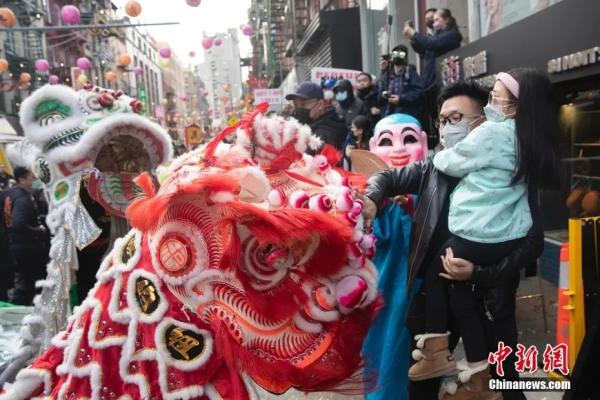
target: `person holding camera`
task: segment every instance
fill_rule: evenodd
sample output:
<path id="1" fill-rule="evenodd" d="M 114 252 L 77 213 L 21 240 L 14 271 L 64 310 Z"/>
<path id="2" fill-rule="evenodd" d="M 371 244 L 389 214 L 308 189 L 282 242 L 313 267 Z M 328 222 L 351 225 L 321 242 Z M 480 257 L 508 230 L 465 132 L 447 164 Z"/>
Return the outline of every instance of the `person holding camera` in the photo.
<path id="1" fill-rule="evenodd" d="M 411 115 L 418 119 L 420 116 L 420 100 L 423 94 L 423 85 L 414 65 L 408 64 L 408 50 L 406 46 L 402 45 L 398 45 L 392 49 L 392 53 L 390 55 L 391 67 L 385 77 L 388 79 L 381 85 L 379 95 L 381 103 L 384 104 L 383 109 L 382 117 L 397 113 L 403 113 Z"/>
<path id="2" fill-rule="evenodd" d="M 416 31 L 412 25 L 412 21 L 407 22 L 404 27 L 403 35 L 408 38 L 414 51 L 420 55 L 421 61 L 421 76 L 425 93 L 425 105 L 426 123 L 430 134 L 436 131 L 433 125 L 433 122 L 437 115 L 436 101 L 438 90 L 436 79 L 436 58 L 459 47 L 462 40 L 462 36 L 459 30 L 455 19 L 450 10 L 445 9 L 428 9 L 425 16 L 427 26 L 432 29 L 432 33 L 422 34 Z M 430 147 L 433 147 L 433 143 L 430 143 Z"/>

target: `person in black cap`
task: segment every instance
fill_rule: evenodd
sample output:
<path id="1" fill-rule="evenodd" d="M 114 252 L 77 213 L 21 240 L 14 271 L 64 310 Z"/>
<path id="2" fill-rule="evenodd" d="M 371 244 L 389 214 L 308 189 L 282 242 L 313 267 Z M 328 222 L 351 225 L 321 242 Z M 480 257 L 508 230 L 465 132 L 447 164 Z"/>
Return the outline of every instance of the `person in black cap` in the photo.
<path id="1" fill-rule="evenodd" d="M 388 78 L 387 84 L 381 86 L 380 99 L 385 104 L 382 118 L 395 113 L 402 113 L 409 114 L 418 119 L 421 117 L 421 109 L 420 104 L 421 98 L 424 92 L 422 83 L 414 65 L 408 63 L 408 48 L 403 45 L 399 45 L 393 48 L 391 55 L 391 59 L 393 66 Z"/>
<path id="2" fill-rule="evenodd" d="M 325 102 L 323 90 L 320 85 L 312 82 L 303 82 L 297 88 L 295 92 L 287 95 L 286 100 L 293 101 L 294 109 L 292 116 L 300 122 L 309 126 L 315 135 L 322 139 L 323 143 L 331 145 L 341 152 L 343 150 L 346 134 L 346 126 L 344 121 L 336 112 L 332 106 L 327 106 Z"/>

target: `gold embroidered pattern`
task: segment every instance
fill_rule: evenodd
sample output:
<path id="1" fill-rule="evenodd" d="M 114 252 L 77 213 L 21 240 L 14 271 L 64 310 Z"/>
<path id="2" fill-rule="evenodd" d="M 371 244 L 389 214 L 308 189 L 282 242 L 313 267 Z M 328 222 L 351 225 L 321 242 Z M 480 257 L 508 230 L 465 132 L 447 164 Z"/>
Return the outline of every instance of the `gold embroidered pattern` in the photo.
<path id="1" fill-rule="evenodd" d="M 158 308 L 160 301 L 160 297 L 154 284 L 149 280 L 142 277 L 138 277 L 136 281 L 136 298 L 140 307 L 145 314 L 151 314 Z"/>
<path id="2" fill-rule="evenodd" d="M 131 235 L 131 236 L 127 242 L 126 246 L 124 247 L 121 255 L 121 259 L 123 263 L 126 263 L 132 258 L 136 251 L 136 247 L 135 240 L 136 236 L 135 235 Z"/>
<path id="3" fill-rule="evenodd" d="M 167 344 L 167 348 L 172 357 L 177 360 L 184 361 L 191 361 L 201 355 L 204 349 L 204 339 L 202 335 L 195 332 L 178 327 L 172 324 L 165 332 L 165 337 Z"/>

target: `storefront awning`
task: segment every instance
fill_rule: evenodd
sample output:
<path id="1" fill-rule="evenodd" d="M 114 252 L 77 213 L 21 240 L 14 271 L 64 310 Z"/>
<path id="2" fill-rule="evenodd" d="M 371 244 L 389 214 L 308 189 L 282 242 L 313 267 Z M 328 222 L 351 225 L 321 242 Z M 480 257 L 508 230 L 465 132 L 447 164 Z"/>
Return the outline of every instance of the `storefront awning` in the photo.
<path id="1" fill-rule="evenodd" d="M 18 141 L 23 140 L 23 136 L 19 136 L 17 132 L 9 121 L 4 115 L 0 115 L 0 143 L 14 142 Z"/>

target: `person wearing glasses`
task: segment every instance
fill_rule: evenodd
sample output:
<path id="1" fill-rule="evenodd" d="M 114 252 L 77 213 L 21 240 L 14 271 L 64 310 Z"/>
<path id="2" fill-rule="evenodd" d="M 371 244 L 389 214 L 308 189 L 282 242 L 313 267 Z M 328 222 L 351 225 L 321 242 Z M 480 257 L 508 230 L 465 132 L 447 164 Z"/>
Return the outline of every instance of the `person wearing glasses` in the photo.
<path id="1" fill-rule="evenodd" d="M 407 322 L 410 334 L 421 334 L 415 338 L 420 360 L 410 371 L 410 399 L 437 399 L 439 384 L 438 376 L 454 371 L 456 366 L 450 354 L 462 334 L 471 367 L 462 376 L 467 383 L 459 385 L 455 397 L 447 394 L 445 398 L 459 398 L 467 392 L 484 391 L 482 398 L 498 398 L 498 393 L 487 392 L 488 366 L 480 357 L 470 357 L 473 347 L 464 336 L 470 337 L 465 327 L 475 326 L 484 342 L 485 360 L 489 351 L 497 351 L 498 340 L 514 348 L 518 342 L 515 315 L 515 301 L 520 269 L 536 261 L 543 248 L 543 237 L 537 201 L 537 187 L 552 185 L 557 164 L 556 147 L 550 134 L 553 127 L 551 106 L 548 102 L 550 88 L 547 78 L 536 72 L 519 70 L 507 73 L 512 79 L 502 76 L 508 85 L 499 80 L 495 86 L 490 104 L 484 109 L 489 94 L 475 83 L 467 81 L 456 82 L 443 90 L 438 101 L 441 107 L 437 123 L 441 130 L 447 155 L 413 164 L 405 168 L 383 171 L 370 178 L 364 199 L 363 217 L 368 221 L 375 217 L 386 199 L 405 193 L 418 193 L 419 199 L 414 215 L 409 258 L 409 294 L 419 290 L 411 301 Z M 482 255 L 469 252 L 470 246 L 458 247 L 460 229 L 494 229 L 488 237 L 504 239 L 503 230 L 515 229 L 498 215 L 492 222 L 489 217 L 497 209 L 515 209 L 516 202 L 522 211 L 521 217 L 530 221 L 519 224 L 518 240 L 485 260 L 477 259 Z M 464 192 L 480 196 L 494 193 L 494 182 L 500 189 L 490 202 L 471 210 L 490 224 L 481 226 L 481 221 L 470 220 L 470 225 L 465 227 L 463 218 L 472 218 L 468 213 L 462 214 Z M 506 379 L 518 379 L 513 352 L 503 363 Z M 438 298 L 439 305 L 452 306 L 451 319 L 447 309 L 438 310 L 428 307 L 440 286 L 447 289 Z M 431 319 L 439 311 L 445 319 L 443 328 L 436 327 Z M 525 399 L 523 392 L 504 392 L 504 399 Z M 469 172 L 454 173 L 456 157 L 461 157 L 459 164 L 464 163 Z M 462 178 L 479 170 L 480 177 L 475 174 L 475 184 Z M 515 161 L 516 153 L 510 147 L 511 140 L 514 148 L 519 147 L 521 164 Z M 447 299 L 450 285 L 460 296 Z M 480 174 L 486 169 L 500 169 L 489 176 Z M 516 201 L 512 194 L 512 187 L 521 192 Z M 482 133 L 493 136 L 480 142 Z M 512 164 L 497 159 L 512 157 Z M 531 150 L 536 140 L 540 150 Z M 429 282 L 439 278 L 446 281 L 435 281 L 432 288 Z M 536 114 L 536 109 L 543 109 L 544 115 Z M 484 113 L 492 120 L 484 123 Z M 548 158 L 539 159 L 542 150 Z M 454 254 L 445 252 L 451 246 Z M 547 176 L 538 175 L 545 169 Z M 490 214 L 481 211 L 487 207 Z M 449 339 L 447 332 L 454 333 Z M 463 153 L 469 148 L 472 153 Z"/>
<path id="2" fill-rule="evenodd" d="M 414 65 L 408 63 L 408 50 L 406 46 L 401 45 L 394 47 L 390 56 L 392 65 L 389 72 L 385 77 L 386 81 L 380 86 L 379 99 L 379 103 L 383 105 L 382 118 L 397 113 L 409 114 L 418 119 L 421 117 L 421 99 L 423 95 L 423 85 Z"/>

